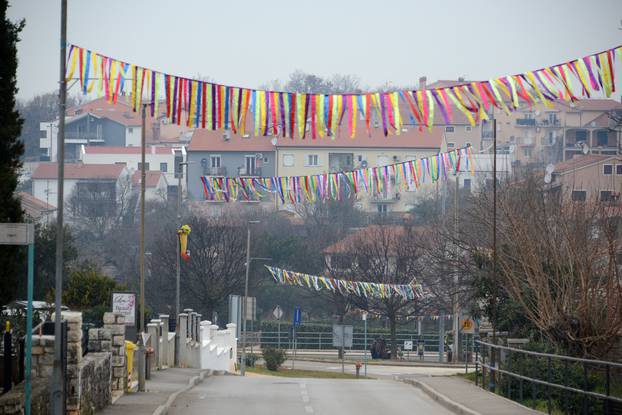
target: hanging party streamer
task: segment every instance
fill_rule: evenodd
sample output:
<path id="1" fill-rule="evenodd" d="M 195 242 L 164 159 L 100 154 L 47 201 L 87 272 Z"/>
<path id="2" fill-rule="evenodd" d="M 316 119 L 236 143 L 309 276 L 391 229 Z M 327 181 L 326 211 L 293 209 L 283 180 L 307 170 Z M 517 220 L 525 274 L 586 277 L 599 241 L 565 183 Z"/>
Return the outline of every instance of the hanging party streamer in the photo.
<path id="1" fill-rule="evenodd" d="M 388 195 L 393 189 L 397 192 L 418 189 L 429 177 L 433 183 L 440 179 L 446 179 L 449 174 L 459 171 L 467 171 L 474 174 L 474 167 L 472 157 L 472 147 L 468 146 L 427 157 L 384 166 L 360 168 L 350 171 L 343 171 L 305 176 L 257 177 L 233 177 L 205 176 L 201 178 L 206 199 L 213 201 L 259 200 L 269 194 L 276 194 L 283 204 L 289 203 L 294 204 L 305 202 L 314 203 L 315 201 L 336 200 L 362 193 L 373 195 Z"/>
<path id="2" fill-rule="evenodd" d="M 283 137 L 334 137 L 338 128 L 345 120 L 349 136 L 355 138 L 359 114 L 369 135 L 371 123 L 381 125 L 385 135 L 400 135 L 405 118 L 422 127 L 433 128 L 436 107 L 447 125 L 453 122 L 454 112 L 452 106 L 462 113 L 473 126 L 488 119 L 487 111 L 493 106 L 508 113 L 526 104 L 531 106 L 539 102 L 549 106 L 556 101 L 576 101 L 578 96 L 590 98 L 596 91 L 609 98 L 615 90 L 615 63 L 622 58 L 622 45 L 578 59 L 528 72 L 480 81 L 424 90 L 406 90 L 349 94 L 313 94 L 258 90 L 218 84 L 171 75 L 109 57 L 75 45 L 69 45 L 67 79 L 78 79 L 84 95 L 93 92 L 116 104 L 119 96 L 126 96 L 134 111 L 140 111 L 142 102 L 148 103 L 150 113 L 154 115 L 161 100 L 165 104 L 167 118 L 172 122 L 198 128 L 239 131 L 243 134 L 248 130 L 262 136 L 276 136 L 279 131 Z"/>
<path id="3" fill-rule="evenodd" d="M 265 265 L 277 283 L 283 284 L 294 285 L 315 289 L 317 291 L 324 289 L 334 292 L 338 292 L 343 295 L 356 295 L 362 297 L 366 297 L 388 298 L 394 295 L 398 295 L 407 300 L 414 300 L 423 296 L 422 286 L 413 280 L 410 284 L 390 284 L 344 280 L 321 276 L 310 275 L 282 269 Z"/>

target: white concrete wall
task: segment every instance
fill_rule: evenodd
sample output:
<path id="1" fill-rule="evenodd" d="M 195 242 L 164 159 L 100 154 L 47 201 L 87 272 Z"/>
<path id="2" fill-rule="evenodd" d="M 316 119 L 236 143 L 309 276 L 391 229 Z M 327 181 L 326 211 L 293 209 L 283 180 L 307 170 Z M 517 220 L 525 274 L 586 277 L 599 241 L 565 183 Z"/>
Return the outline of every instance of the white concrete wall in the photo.
<path id="1" fill-rule="evenodd" d="M 57 207 L 57 199 L 58 181 L 55 179 L 33 179 L 33 196 L 52 205 L 52 206 Z M 66 179 L 64 182 L 64 197 L 67 201 L 76 186 L 77 180 Z"/>
<path id="2" fill-rule="evenodd" d="M 141 144 L 141 127 L 133 126 L 135 127 L 126 127 L 125 142 L 125 146 L 140 146 Z"/>

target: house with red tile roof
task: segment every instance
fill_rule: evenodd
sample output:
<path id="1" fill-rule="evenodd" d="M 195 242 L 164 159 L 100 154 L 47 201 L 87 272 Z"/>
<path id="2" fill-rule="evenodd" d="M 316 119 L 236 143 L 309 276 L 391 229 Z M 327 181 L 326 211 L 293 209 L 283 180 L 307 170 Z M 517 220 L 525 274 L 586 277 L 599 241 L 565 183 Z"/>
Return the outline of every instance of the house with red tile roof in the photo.
<path id="1" fill-rule="evenodd" d="M 69 202 L 74 194 L 89 195 L 96 193 L 104 194 L 106 202 L 110 204 L 116 204 L 119 198 L 127 194 L 131 189 L 128 169 L 122 164 L 103 164 L 99 165 L 76 163 L 66 163 L 64 170 L 64 200 Z M 43 201 L 53 207 L 57 207 L 58 177 L 58 163 L 40 163 L 32 174 L 33 197 Z"/>
<path id="2" fill-rule="evenodd" d="M 103 97 L 80 105 L 67 110 L 65 130 L 65 151 L 67 160 L 74 161 L 79 159 L 81 145 L 92 146 L 140 147 L 142 124 L 140 112 L 134 112 L 122 96 L 117 103 L 110 103 Z M 146 118 L 146 143 L 155 145 L 176 146 L 182 145 L 188 140 L 192 131 L 190 127 L 176 125 L 168 123 L 165 117 L 164 106 L 158 107 L 158 115 L 152 117 L 149 111 Z M 40 128 L 42 136 L 40 143 L 41 155 L 48 161 L 55 161 L 57 151 L 56 146 L 58 120 L 40 123 Z"/>
<path id="3" fill-rule="evenodd" d="M 618 155 L 592 154 L 585 155 L 581 154 L 567 160 L 555 164 L 551 175 L 550 188 L 577 202 L 589 201 L 593 202 L 598 201 L 607 202 L 618 201 L 622 192 L 622 157 Z"/>
<path id="4" fill-rule="evenodd" d="M 26 192 L 19 192 L 18 196 L 20 200 L 22 208 L 27 216 L 36 222 L 42 222 L 49 223 L 55 215 L 56 209 L 55 207 L 43 200 L 41 200 Z"/>
<path id="5" fill-rule="evenodd" d="M 167 200 L 168 182 L 165 175 L 159 171 L 145 171 L 145 200 L 156 200 L 163 201 Z M 132 189 L 136 192 L 140 192 L 141 184 L 141 170 L 137 170 L 131 175 Z"/>

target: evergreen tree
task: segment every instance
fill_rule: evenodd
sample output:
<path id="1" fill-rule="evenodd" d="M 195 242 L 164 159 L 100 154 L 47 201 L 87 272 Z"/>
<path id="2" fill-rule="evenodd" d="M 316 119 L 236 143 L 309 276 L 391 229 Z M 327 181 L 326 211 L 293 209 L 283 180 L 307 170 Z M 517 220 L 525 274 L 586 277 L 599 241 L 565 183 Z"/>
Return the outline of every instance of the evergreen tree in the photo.
<path id="1" fill-rule="evenodd" d="M 15 96 L 17 92 L 16 81 L 17 57 L 17 44 L 20 32 L 24 26 L 24 21 L 13 23 L 7 19 L 8 0 L 0 0 L 0 222 L 21 222 L 23 218 L 23 213 L 20 202 L 15 193 L 18 182 L 19 169 L 21 168 L 21 157 L 24 151 L 23 145 L 19 138 L 23 121 L 16 110 Z M 23 249 L 15 246 L 3 246 L 0 250 L 0 304 L 4 304 L 15 298 L 18 280 L 23 268 Z"/>

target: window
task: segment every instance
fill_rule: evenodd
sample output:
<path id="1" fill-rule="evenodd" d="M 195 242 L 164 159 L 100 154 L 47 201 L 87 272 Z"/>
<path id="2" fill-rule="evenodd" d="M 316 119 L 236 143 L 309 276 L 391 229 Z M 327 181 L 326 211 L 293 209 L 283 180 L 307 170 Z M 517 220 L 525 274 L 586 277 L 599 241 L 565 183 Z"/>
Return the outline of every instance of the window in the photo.
<path id="1" fill-rule="evenodd" d="M 40 130 L 40 133 L 39 138 L 47 138 L 47 130 Z"/>
<path id="2" fill-rule="evenodd" d="M 447 142 L 447 147 L 448 149 L 452 149 L 455 148 L 455 143 L 453 142 Z"/>
<path id="3" fill-rule="evenodd" d="M 472 131 L 472 126 L 465 126 L 465 131 L 469 132 Z"/>
<path id="4" fill-rule="evenodd" d="M 585 130 L 577 130 L 576 133 L 576 141 L 587 141 L 587 131 Z"/>
<path id="5" fill-rule="evenodd" d="M 446 132 L 450 132 L 453 133 L 454 131 L 454 127 L 452 126 L 446 126 L 445 130 Z"/>
<path id="6" fill-rule="evenodd" d="M 387 210 L 388 206 L 387 204 L 378 204 L 377 207 L 378 214 L 381 216 L 386 216 L 388 209 Z"/>
<path id="7" fill-rule="evenodd" d="M 103 135 L 102 126 L 103 125 L 99 124 L 97 125 L 96 126 L 96 137 L 98 140 L 102 140 L 103 139 Z"/>
<path id="8" fill-rule="evenodd" d="M 612 191 L 608 190 L 604 191 L 600 191 L 600 201 L 602 202 L 606 202 L 615 200 L 614 196 Z"/>
<path id="9" fill-rule="evenodd" d="M 127 131 L 128 131 L 129 134 L 132 134 L 133 133 L 133 129 L 132 127 L 128 127 Z"/>
<path id="10" fill-rule="evenodd" d="M 246 155 L 245 158 L 245 170 L 246 174 L 252 176 L 257 175 L 261 175 L 257 172 L 259 171 L 256 166 L 256 159 L 255 155 Z"/>
<path id="11" fill-rule="evenodd" d="M 612 175 L 613 171 L 613 166 L 609 164 L 605 164 L 604 166 L 603 164 L 603 175 Z"/>
<path id="12" fill-rule="evenodd" d="M 616 174 L 618 175 L 622 175 L 622 164 L 618 164 L 617 166 L 616 164 Z"/>
<path id="13" fill-rule="evenodd" d="M 532 148 L 530 147 L 526 147 L 528 148 L 523 148 L 523 153 L 525 157 L 531 157 L 532 155 Z"/>
<path id="14" fill-rule="evenodd" d="M 584 190 L 573 190 L 571 194 L 571 200 L 574 201 L 585 201 L 586 199 L 586 191 Z"/>
<path id="15" fill-rule="evenodd" d="M 596 132 L 596 144 L 597 146 L 606 147 L 608 146 L 608 132 L 605 130 L 600 130 Z"/>
<path id="16" fill-rule="evenodd" d="M 463 188 L 465 192 L 470 193 L 471 191 L 471 179 L 464 179 L 463 184 Z"/>
<path id="17" fill-rule="evenodd" d="M 149 169 L 149 163 L 147 163 L 149 162 L 145 163 L 145 170 L 148 171 Z M 138 162 L 138 170 L 141 170 L 142 168 L 142 163 L 140 162 Z"/>
<path id="18" fill-rule="evenodd" d="M 127 166 L 127 163 L 125 162 L 116 162 L 113 164 Z"/>
<path id="19" fill-rule="evenodd" d="M 210 167 L 213 168 L 220 168 L 221 166 L 221 156 L 219 155 L 211 155 L 210 158 Z"/>
<path id="20" fill-rule="evenodd" d="M 293 167 L 294 165 L 294 161 L 295 159 L 293 154 L 284 154 L 283 157 L 283 166 L 286 167 Z"/>
<path id="21" fill-rule="evenodd" d="M 168 164 L 164 162 L 165 163 L 160 163 L 160 171 L 163 172 L 167 172 L 168 168 Z"/>
<path id="22" fill-rule="evenodd" d="M 306 158 L 306 166 L 318 166 L 319 164 L 319 156 L 316 154 L 308 154 Z"/>

